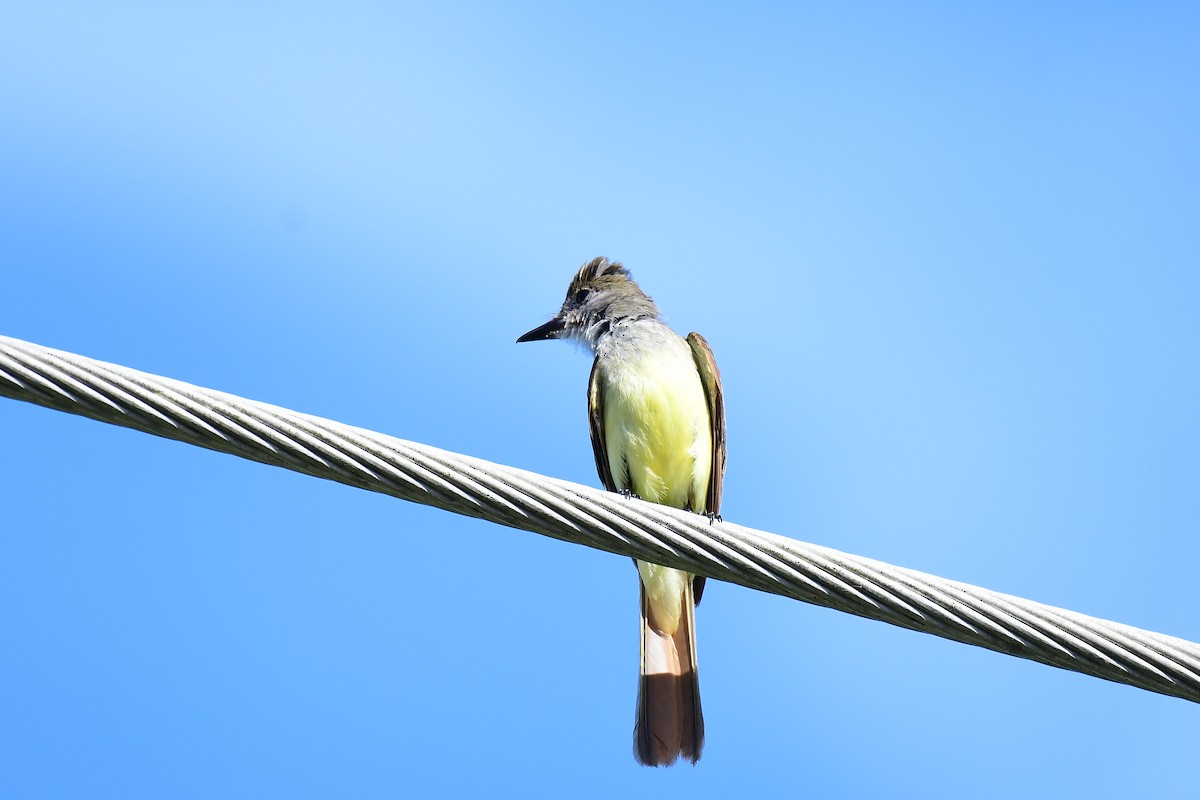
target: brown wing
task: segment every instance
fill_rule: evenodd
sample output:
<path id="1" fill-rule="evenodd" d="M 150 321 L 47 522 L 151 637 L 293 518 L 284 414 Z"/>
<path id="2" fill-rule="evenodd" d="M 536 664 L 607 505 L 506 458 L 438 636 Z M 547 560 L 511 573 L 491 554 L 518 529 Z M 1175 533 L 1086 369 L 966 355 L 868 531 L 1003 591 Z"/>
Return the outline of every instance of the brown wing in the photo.
<path id="1" fill-rule="evenodd" d="M 693 332 L 686 336 L 705 391 L 710 417 L 712 440 L 712 464 L 706 506 L 703 511 L 719 516 L 723 489 L 723 480 L 726 464 L 726 422 L 721 377 L 711 348 L 707 342 L 700 334 Z"/>
<path id="2" fill-rule="evenodd" d="M 704 390 L 709 411 L 712 439 L 712 463 L 705 512 L 719 516 L 723 489 L 723 479 L 726 466 L 726 422 L 721 377 L 711 348 L 703 336 L 692 331 L 687 338 Z M 699 605 L 705 586 L 705 577 L 696 575 L 693 582 L 694 602 Z"/>
<path id="3" fill-rule="evenodd" d="M 598 357 L 593 363 L 588 386 L 588 413 L 590 434 L 598 476 L 608 491 L 619 491 L 612 476 L 608 458 L 604 428 L 602 390 Z"/>

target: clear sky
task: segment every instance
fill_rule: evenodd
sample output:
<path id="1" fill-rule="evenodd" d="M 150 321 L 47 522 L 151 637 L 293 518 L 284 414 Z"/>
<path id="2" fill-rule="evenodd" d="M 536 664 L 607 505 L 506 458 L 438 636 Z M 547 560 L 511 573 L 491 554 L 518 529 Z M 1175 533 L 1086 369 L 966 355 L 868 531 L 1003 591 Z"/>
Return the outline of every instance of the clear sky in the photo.
<path id="1" fill-rule="evenodd" d="M 589 359 L 570 345 L 513 343 L 556 309 L 577 265 L 600 253 L 626 262 L 678 330 L 705 333 L 724 372 L 730 443 L 726 519 L 1178 636 L 1200 640 L 1196 569 L 1200 556 L 1200 17 L 1193 4 L 619 4 L 167 3 L 10 3 L 0 36 L 0 333 L 595 486 L 584 409 Z M 1194 797 L 1200 709 L 1195 705 L 724 584 L 711 584 L 697 618 L 708 750 L 698 767 L 641 770 L 630 756 L 638 643 L 636 571 L 625 559 L 20 403 L 0 399 L 0 796 L 17 798 L 516 797 Z"/>

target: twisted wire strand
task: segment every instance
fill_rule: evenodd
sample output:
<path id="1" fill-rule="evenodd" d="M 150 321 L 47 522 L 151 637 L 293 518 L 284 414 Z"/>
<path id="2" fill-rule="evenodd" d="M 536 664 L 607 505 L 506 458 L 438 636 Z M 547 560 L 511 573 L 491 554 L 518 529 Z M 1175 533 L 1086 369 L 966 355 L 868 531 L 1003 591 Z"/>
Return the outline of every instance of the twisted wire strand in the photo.
<path id="1" fill-rule="evenodd" d="M 0 337 L 0 395 L 84 416 L 594 548 L 653 561 L 733 583 L 1156 692 L 1200 702 L 1200 644 L 1073 612 L 726 522 L 710 523 L 705 517 L 501 465 L 7 337 Z"/>

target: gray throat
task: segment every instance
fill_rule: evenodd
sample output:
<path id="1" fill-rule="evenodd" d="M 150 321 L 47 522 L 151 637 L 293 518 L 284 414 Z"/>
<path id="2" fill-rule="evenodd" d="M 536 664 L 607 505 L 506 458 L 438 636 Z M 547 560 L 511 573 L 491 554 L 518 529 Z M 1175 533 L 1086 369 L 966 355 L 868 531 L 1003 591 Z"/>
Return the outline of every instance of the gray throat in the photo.
<path id="1" fill-rule="evenodd" d="M 665 346 L 669 348 L 671 340 L 679 340 L 679 336 L 657 317 L 646 316 L 621 319 L 606 325 L 599 331 L 594 341 L 589 340 L 588 343 L 595 354 L 601 358 L 628 358 L 648 350 L 655 350 Z"/>

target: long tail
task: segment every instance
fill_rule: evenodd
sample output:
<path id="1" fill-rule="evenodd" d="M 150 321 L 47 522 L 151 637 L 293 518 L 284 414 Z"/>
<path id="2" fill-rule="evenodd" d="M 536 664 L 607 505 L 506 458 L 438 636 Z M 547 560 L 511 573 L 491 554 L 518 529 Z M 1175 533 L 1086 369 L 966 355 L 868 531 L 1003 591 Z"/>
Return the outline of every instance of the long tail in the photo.
<path id="1" fill-rule="evenodd" d="M 645 585 L 641 585 L 641 665 L 634 737 L 634 754 L 639 763 L 649 766 L 671 765 L 680 756 L 694 764 L 700 758 L 704 740 L 704 728 L 697 672 L 692 575 L 684 575 L 682 604 L 677 624 L 661 625 L 648 601 Z M 673 628 L 674 634 L 662 633 Z"/>

